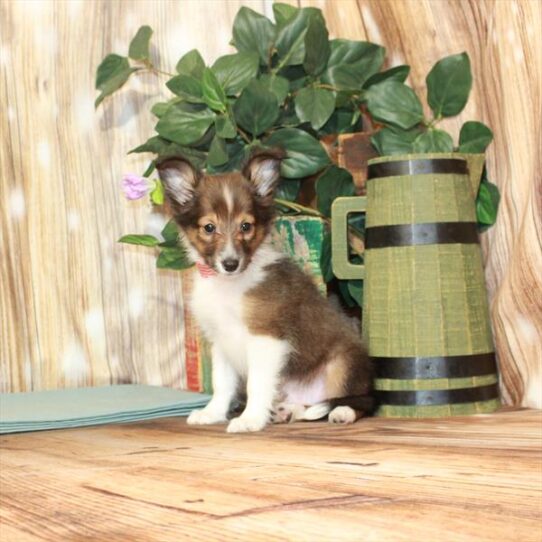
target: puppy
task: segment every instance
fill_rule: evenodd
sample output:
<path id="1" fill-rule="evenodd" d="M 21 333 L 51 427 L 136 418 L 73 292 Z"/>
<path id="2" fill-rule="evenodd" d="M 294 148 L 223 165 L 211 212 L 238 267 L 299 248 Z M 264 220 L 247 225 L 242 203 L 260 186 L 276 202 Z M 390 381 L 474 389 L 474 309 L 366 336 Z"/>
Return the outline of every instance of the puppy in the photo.
<path id="1" fill-rule="evenodd" d="M 171 208 L 181 231 L 183 243 L 199 269 L 190 306 L 205 336 L 212 344 L 212 377 L 214 392 L 212 399 L 204 409 L 191 412 L 188 424 L 213 424 L 227 421 L 230 409 L 240 390 L 246 390 L 246 406 L 240 416 L 232 419 L 227 426 L 227 432 L 261 431 L 270 421 L 287 422 L 302 419 L 317 419 L 328 415 L 331 423 L 351 423 L 372 409 L 372 368 L 358 335 L 348 322 L 327 303 L 308 276 L 284 255 L 271 247 L 270 238 L 274 215 L 273 194 L 280 177 L 281 150 L 258 150 L 252 154 L 243 171 L 209 176 L 195 169 L 184 159 L 168 159 L 157 166 Z"/>

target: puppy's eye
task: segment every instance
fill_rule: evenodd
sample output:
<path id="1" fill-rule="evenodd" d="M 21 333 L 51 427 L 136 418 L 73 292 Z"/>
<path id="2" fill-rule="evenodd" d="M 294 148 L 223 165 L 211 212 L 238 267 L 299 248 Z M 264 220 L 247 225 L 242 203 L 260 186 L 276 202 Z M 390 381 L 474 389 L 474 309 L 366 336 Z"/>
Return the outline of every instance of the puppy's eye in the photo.
<path id="1" fill-rule="evenodd" d="M 216 226 L 213 224 L 210 223 L 203 226 L 204 231 L 208 234 L 211 234 L 215 232 L 216 230 Z"/>
<path id="2" fill-rule="evenodd" d="M 252 228 L 252 224 L 247 222 L 245 222 L 241 224 L 240 228 L 242 232 L 249 232 Z"/>

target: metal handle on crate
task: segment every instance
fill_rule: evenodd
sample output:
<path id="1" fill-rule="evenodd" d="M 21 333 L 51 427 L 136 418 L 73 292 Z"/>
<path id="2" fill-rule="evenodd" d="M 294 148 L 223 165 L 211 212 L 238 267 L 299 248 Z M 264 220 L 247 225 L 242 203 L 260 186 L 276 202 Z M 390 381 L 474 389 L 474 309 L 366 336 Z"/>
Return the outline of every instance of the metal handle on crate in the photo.
<path id="1" fill-rule="evenodd" d="M 348 214 L 356 212 L 366 212 L 366 197 L 357 196 L 355 197 L 342 197 L 338 198 L 333 202 L 331 211 L 332 217 L 332 261 L 333 271 L 337 278 L 342 279 L 364 279 L 365 267 L 363 264 L 354 264 L 350 262 L 348 249 L 349 245 L 348 240 Z"/>

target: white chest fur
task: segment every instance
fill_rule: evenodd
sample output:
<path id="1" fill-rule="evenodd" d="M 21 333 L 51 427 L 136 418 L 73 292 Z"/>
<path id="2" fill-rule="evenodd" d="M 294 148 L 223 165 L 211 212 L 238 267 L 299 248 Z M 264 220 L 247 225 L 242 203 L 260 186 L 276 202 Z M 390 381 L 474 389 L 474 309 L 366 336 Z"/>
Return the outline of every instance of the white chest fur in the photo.
<path id="1" fill-rule="evenodd" d="M 260 252 L 258 256 L 242 274 L 235 276 L 227 276 L 219 275 L 207 278 L 199 276 L 196 278 L 191 305 L 192 311 L 197 321 L 208 340 L 219 347 L 230 363 L 240 375 L 246 375 L 247 369 L 247 343 L 250 335 L 243 318 L 243 298 L 245 293 L 265 279 L 264 267 L 282 256 L 268 248 Z"/>
<path id="2" fill-rule="evenodd" d="M 233 284 L 228 284 L 228 280 L 220 277 L 207 278 L 199 277 L 196 281 L 192 301 L 192 310 L 201 329 L 210 342 L 219 346 L 223 353 L 240 374 L 246 374 L 246 346 L 248 330 L 243 321 L 242 312 L 242 304 L 243 292 Z"/>

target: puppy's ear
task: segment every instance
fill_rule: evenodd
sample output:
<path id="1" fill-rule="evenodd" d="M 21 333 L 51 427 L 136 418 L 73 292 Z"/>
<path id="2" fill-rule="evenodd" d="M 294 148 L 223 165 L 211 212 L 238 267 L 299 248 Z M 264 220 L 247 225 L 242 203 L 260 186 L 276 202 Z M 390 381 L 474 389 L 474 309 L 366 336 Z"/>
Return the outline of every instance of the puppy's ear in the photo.
<path id="1" fill-rule="evenodd" d="M 274 149 L 258 149 L 252 152 L 243 170 L 243 175 L 252 182 L 258 195 L 264 198 L 272 196 L 280 178 L 280 167 L 282 159 L 286 156 L 285 152 L 281 149 L 276 148 Z"/>
<path id="2" fill-rule="evenodd" d="M 187 161 L 181 158 L 169 158 L 157 164 L 157 168 L 159 175 L 164 187 L 166 196 L 176 213 L 193 198 L 195 189 L 201 175 L 201 173 L 197 170 Z"/>

